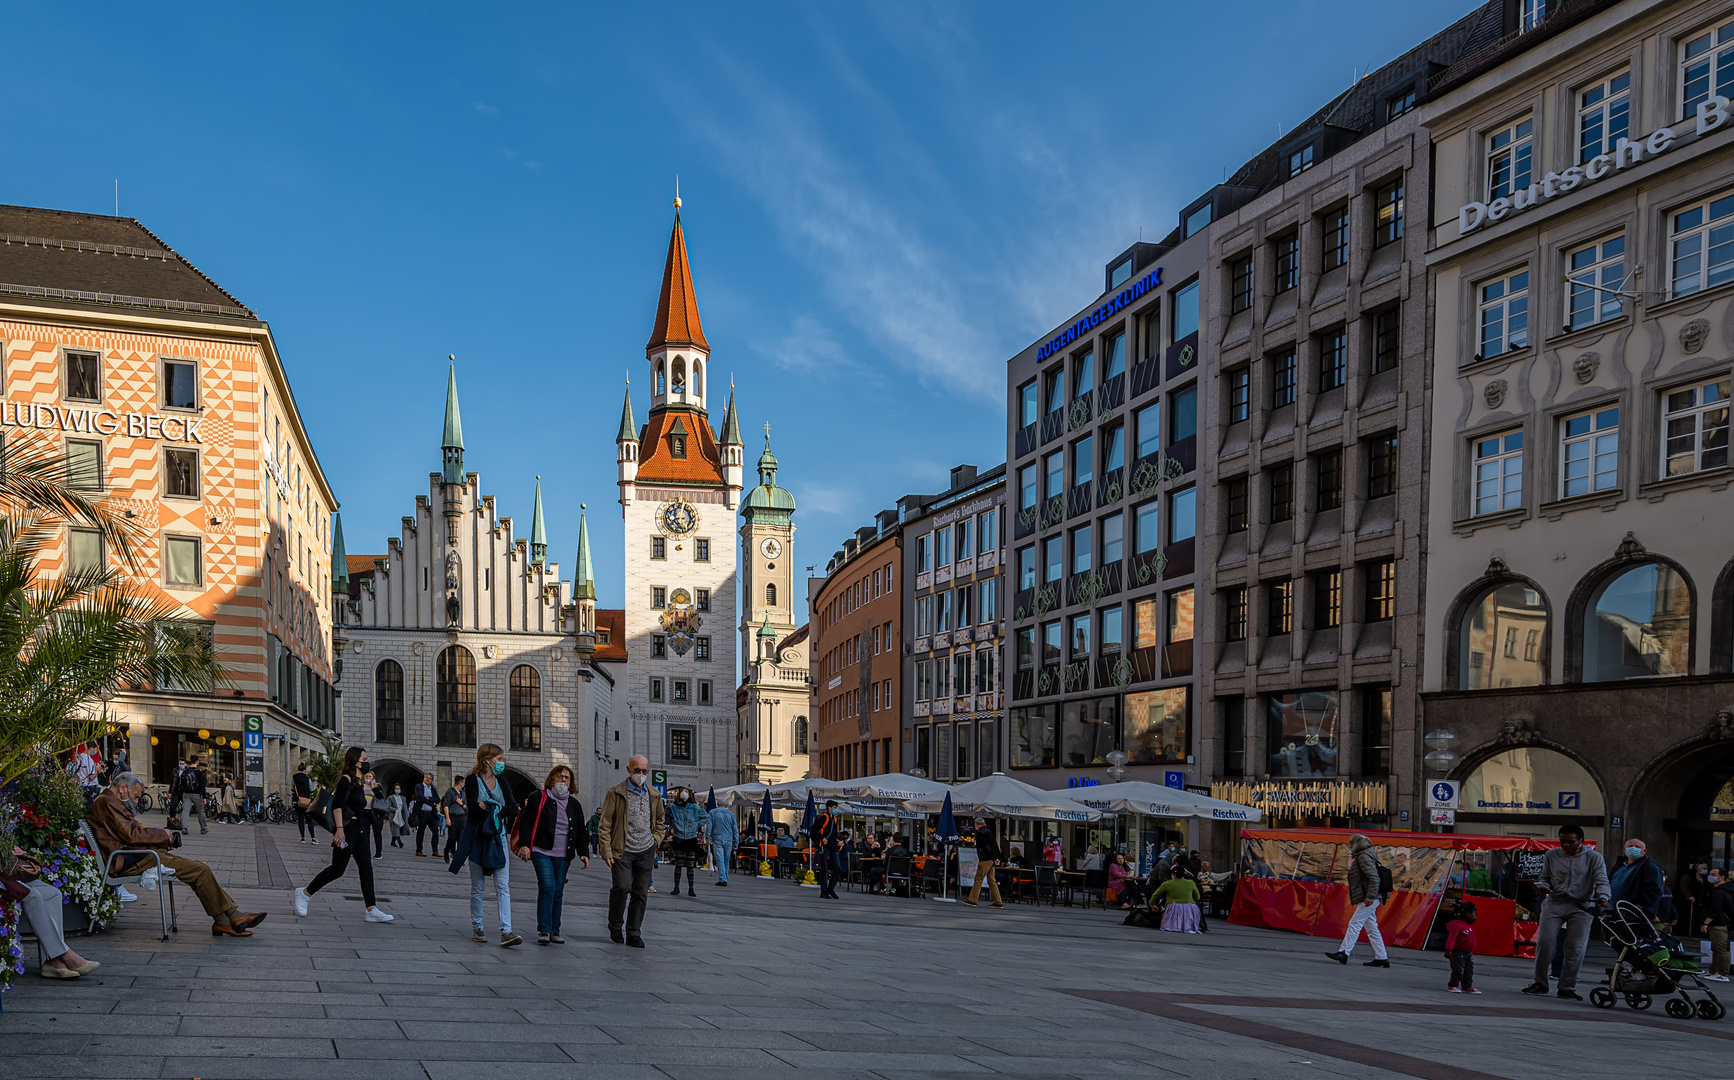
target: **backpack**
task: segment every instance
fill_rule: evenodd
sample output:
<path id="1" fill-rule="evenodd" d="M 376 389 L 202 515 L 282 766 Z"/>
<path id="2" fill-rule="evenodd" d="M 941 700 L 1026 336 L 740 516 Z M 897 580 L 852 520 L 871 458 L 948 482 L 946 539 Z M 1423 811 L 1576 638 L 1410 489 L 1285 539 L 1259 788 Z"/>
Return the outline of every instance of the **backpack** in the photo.
<path id="1" fill-rule="evenodd" d="M 1389 899 L 1394 892 L 1394 882 L 1392 872 L 1390 868 L 1381 863 L 1377 864 L 1378 888 L 1381 902 Z"/>

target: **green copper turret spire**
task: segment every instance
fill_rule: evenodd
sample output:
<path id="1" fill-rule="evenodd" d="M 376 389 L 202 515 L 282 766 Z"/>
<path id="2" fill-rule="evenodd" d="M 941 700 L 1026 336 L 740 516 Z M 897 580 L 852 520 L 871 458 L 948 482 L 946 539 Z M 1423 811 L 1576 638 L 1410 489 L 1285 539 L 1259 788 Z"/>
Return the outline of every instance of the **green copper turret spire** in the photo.
<path id="1" fill-rule="evenodd" d="M 757 637 L 761 639 L 775 639 L 776 635 L 776 631 L 772 628 L 768 610 L 761 626 L 757 632 Z"/>
<path id="2" fill-rule="evenodd" d="M 545 533 L 544 516 L 539 475 L 536 484 L 530 540 L 531 565 L 540 565 L 545 563 L 547 546 Z"/>
<path id="3" fill-rule="evenodd" d="M 349 577 L 347 571 L 347 562 L 340 514 L 333 513 L 333 535 L 331 552 L 332 568 L 332 593 L 349 594 Z"/>
<path id="4" fill-rule="evenodd" d="M 455 359 L 454 355 L 448 374 L 448 384 L 446 397 L 442 451 L 443 464 L 442 484 L 464 484 L 463 456 L 464 446 L 455 377 Z"/>
<path id="5" fill-rule="evenodd" d="M 586 516 L 581 512 L 580 527 L 572 592 L 573 599 L 594 601 L 596 597 L 593 568 L 587 528 Z M 580 504 L 582 510 L 586 504 Z"/>
<path id="6" fill-rule="evenodd" d="M 630 389 L 628 384 L 624 399 L 622 416 L 619 431 L 617 435 L 617 442 L 637 441 L 638 431 L 634 418 L 630 397 Z"/>

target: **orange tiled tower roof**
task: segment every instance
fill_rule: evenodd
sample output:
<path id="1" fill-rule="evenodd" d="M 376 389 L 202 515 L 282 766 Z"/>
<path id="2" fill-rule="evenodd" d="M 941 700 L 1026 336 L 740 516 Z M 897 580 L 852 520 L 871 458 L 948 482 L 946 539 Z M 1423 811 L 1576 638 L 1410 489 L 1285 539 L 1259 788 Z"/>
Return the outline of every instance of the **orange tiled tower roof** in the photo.
<path id="1" fill-rule="evenodd" d="M 646 352 L 667 345 L 689 345 L 710 351 L 702 329 L 679 213 L 677 209 L 669 246 L 656 317 Z"/>

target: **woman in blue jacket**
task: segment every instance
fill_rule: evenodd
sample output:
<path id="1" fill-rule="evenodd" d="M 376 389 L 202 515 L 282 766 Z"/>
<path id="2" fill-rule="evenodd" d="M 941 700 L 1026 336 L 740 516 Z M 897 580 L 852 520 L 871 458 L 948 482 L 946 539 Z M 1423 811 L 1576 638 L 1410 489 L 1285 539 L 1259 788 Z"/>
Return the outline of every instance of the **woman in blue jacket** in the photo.
<path id="1" fill-rule="evenodd" d="M 675 873 L 674 895 L 679 895 L 682 869 L 686 874 L 688 896 L 696 896 L 694 885 L 694 868 L 699 860 L 702 847 L 702 835 L 709 820 L 705 811 L 695 805 L 691 789 L 681 788 L 675 791 L 672 805 L 668 810 L 668 817 L 673 839 L 671 847 Z"/>

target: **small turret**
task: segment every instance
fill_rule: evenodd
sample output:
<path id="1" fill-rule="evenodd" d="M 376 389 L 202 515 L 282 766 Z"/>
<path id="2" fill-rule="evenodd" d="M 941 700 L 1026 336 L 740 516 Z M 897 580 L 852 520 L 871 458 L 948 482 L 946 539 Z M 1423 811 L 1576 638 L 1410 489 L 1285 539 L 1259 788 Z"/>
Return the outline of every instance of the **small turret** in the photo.
<path id="1" fill-rule="evenodd" d="M 445 407 L 444 428 L 442 443 L 442 484 L 464 484 L 464 446 L 455 377 L 455 355 L 448 372 L 448 383 Z"/>
<path id="2" fill-rule="evenodd" d="M 629 505 L 634 499 L 639 453 L 639 432 L 634 418 L 629 386 L 628 382 L 623 404 L 623 410 L 617 440 L 618 483 L 620 488 L 620 502 L 623 507 Z"/>
<path id="3" fill-rule="evenodd" d="M 539 475 L 536 481 L 530 542 L 530 565 L 545 567 L 547 547 L 540 480 Z"/>
<path id="4" fill-rule="evenodd" d="M 596 644 L 596 592 L 586 515 L 582 512 L 588 505 L 581 503 L 580 527 L 571 594 L 574 602 L 577 648 L 586 660 L 594 652 Z"/>
<path id="5" fill-rule="evenodd" d="M 744 463 L 744 447 L 739 425 L 732 384 L 727 403 L 718 444 L 725 481 L 731 489 L 738 492 L 743 487 Z"/>

